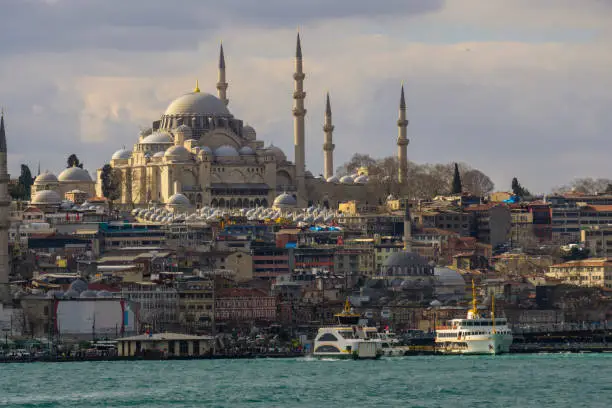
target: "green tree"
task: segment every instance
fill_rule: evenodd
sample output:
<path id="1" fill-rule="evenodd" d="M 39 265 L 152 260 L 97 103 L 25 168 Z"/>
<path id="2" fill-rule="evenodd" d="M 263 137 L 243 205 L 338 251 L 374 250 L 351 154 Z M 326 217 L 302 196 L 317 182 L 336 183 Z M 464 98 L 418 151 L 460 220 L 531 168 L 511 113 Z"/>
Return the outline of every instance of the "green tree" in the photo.
<path id="1" fill-rule="evenodd" d="M 451 194 L 455 195 L 457 194 L 461 194 L 462 192 L 462 185 L 461 178 L 458 165 L 456 162 L 454 165 L 454 173 L 453 177 Z"/>
<path id="2" fill-rule="evenodd" d="M 83 163 L 81 163 L 76 155 L 77 154 L 72 154 L 68 157 L 67 162 L 67 168 L 76 167 L 83 168 Z"/>
<path id="3" fill-rule="evenodd" d="M 23 186 L 23 190 L 25 194 L 25 199 L 29 200 L 31 197 L 31 187 L 33 184 L 34 179 L 28 166 L 24 164 L 21 164 L 21 173 L 18 179 L 18 183 Z"/>
<path id="4" fill-rule="evenodd" d="M 519 183 L 517 178 L 515 177 L 512 179 L 511 186 L 513 194 L 518 196 L 522 198 L 527 197 L 531 195 L 531 193 Z"/>
<path id="5" fill-rule="evenodd" d="M 102 168 L 101 175 L 100 174 L 102 191 L 103 196 L 109 200 L 109 204 L 112 206 L 113 201 L 117 200 L 120 196 L 120 185 L 119 178 L 115 170 L 109 164 L 105 164 Z"/>

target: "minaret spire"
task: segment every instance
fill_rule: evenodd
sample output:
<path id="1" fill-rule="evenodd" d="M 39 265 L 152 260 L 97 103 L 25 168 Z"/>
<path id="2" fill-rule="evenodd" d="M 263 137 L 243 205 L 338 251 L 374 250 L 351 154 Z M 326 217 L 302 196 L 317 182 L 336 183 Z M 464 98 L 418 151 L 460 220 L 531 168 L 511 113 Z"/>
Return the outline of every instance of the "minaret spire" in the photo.
<path id="1" fill-rule="evenodd" d="M 228 105 L 229 101 L 227 97 L 227 92 L 228 84 L 226 81 L 226 66 L 223 47 L 222 42 L 220 45 L 219 59 L 218 70 L 218 81 L 216 85 L 218 92 L 218 98 L 226 104 L 224 105 Z"/>
<path id="2" fill-rule="evenodd" d="M 333 153 L 335 146 L 333 143 L 333 135 L 334 127 L 332 121 L 332 116 L 329 92 L 327 92 L 326 97 L 326 104 L 324 122 L 323 128 L 324 134 L 324 142 L 323 146 L 324 156 L 324 177 L 327 179 L 333 176 L 334 172 L 333 159 Z"/>
<path id="3" fill-rule="evenodd" d="M 4 112 L 2 109 L 0 112 L 0 153 L 7 153 L 6 137 L 5 133 L 4 116 Z"/>
<path id="4" fill-rule="evenodd" d="M 9 257 L 8 248 L 9 208 L 11 201 L 8 191 L 8 183 L 10 179 L 7 167 L 7 147 L 4 118 L 4 113 L 2 110 L 0 113 L 0 303 L 6 302 L 10 302 L 9 277 Z"/>
<path id="5" fill-rule="evenodd" d="M 398 176 L 398 181 L 401 185 L 405 185 L 407 181 L 407 146 L 409 143 L 407 136 L 407 129 L 408 121 L 406 118 L 406 107 L 403 82 L 402 82 L 399 109 L 399 115 L 397 123 L 398 127 L 398 136 L 397 140 L 399 169 Z"/>
<path id="6" fill-rule="evenodd" d="M 298 207 L 306 207 L 305 170 L 305 116 L 307 111 L 304 106 L 304 101 L 306 94 L 304 91 L 304 83 L 305 75 L 303 71 L 302 51 L 301 46 L 300 36 L 298 31 L 297 37 L 294 79 L 294 91 L 293 95 L 294 103 L 293 111 L 294 121 L 294 142 L 296 178 Z"/>

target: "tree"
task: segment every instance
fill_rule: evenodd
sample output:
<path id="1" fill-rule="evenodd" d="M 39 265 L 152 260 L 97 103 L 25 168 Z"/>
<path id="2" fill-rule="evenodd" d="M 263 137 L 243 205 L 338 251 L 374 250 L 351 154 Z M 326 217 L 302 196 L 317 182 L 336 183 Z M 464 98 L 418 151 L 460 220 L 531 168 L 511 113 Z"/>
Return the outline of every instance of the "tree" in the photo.
<path id="1" fill-rule="evenodd" d="M 336 169 L 336 175 L 339 177 L 355 173 L 361 167 L 367 167 L 369 172 L 370 168 L 375 166 L 377 161 L 367 154 L 363 154 L 355 153 L 348 162 L 345 163 L 341 166 Z"/>
<path id="2" fill-rule="evenodd" d="M 81 163 L 76 155 L 77 154 L 72 154 L 68 157 L 67 162 L 67 168 L 76 167 L 83 168 L 83 163 Z"/>
<path id="3" fill-rule="evenodd" d="M 514 195 L 518 196 L 522 198 L 527 197 L 531 195 L 531 193 L 519 183 L 517 178 L 515 176 L 512 180 L 511 185 L 512 190 Z"/>
<path id="4" fill-rule="evenodd" d="M 492 180 L 486 175 L 480 171 L 476 169 L 472 169 L 464 173 L 462 179 L 464 188 L 472 194 L 479 196 L 484 196 L 490 193 L 494 188 L 494 184 Z"/>
<path id="5" fill-rule="evenodd" d="M 461 194 L 462 192 L 462 183 L 458 165 L 455 162 L 454 167 L 454 173 L 453 177 L 451 193 L 452 195 Z"/>
<path id="6" fill-rule="evenodd" d="M 101 174 L 101 181 L 102 193 L 104 197 L 108 199 L 110 203 L 120 198 L 121 189 L 120 182 L 118 175 L 115 170 L 109 164 L 105 164 L 102 169 Z"/>
<path id="7" fill-rule="evenodd" d="M 33 184 L 34 179 L 33 178 L 30 170 L 28 166 L 24 164 L 21 164 L 21 173 L 18 179 L 18 184 L 22 185 L 25 196 L 25 199 L 29 200 L 31 197 L 31 187 Z"/>

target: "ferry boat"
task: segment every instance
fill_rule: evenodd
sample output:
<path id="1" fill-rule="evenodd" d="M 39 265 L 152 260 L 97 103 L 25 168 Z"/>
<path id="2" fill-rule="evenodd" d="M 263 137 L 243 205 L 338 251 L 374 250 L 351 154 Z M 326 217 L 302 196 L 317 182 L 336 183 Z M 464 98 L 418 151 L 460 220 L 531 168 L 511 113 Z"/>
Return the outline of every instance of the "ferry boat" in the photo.
<path id="1" fill-rule="evenodd" d="M 472 281 L 472 309 L 468 311 L 467 319 L 451 319 L 449 326 L 437 328 L 436 333 L 435 345 L 438 352 L 444 354 L 497 354 L 508 353 L 513 340 L 511 329 L 508 327 L 506 318 L 495 318 L 495 303 L 494 294 L 492 297 L 492 306 L 489 318 L 482 316 L 478 313 L 477 306 L 476 292 L 474 281 Z"/>
<path id="2" fill-rule="evenodd" d="M 364 359 L 378 359 L 382 354 L 382 345 L 376 335 L 376 328 L 366 327 L 359 324 L 360 315 L 352 312 L 350 303 L 347 298 L 343 311 L 335 315 L 338 322 L 336 326 L 320 327 L 314 341 L 314 347 L 313 356 L 317 358 Z"/>

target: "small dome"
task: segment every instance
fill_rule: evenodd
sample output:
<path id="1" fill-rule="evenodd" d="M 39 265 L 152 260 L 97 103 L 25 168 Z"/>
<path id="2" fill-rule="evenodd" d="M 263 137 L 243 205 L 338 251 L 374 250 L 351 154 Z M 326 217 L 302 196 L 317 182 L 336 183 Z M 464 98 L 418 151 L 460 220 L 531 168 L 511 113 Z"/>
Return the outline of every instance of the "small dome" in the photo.
<path id="1" fill-rule="evenodd" d="M 80 279 L 77 279 L 72 282 L 71 283 L 69 289 L 78 292 L 76 293 L 80 293 L 86 290 L 87 290 L 88 286 L 86 282 Z"/>
<path id="2" fill-rule="evenodd" d="M 438 280 L 439 284 L 444 285 L 453 286 L 451 285 L 461 286 L 465 286 L 466 282 L 461 274 L 455 270 L 449 268 L 443 267 L 434 267 L 434 275 Z"/>
<path id="3" fill-rule="evenodd" d="M 61 198 L 59 194 L 52 190 L 42 190 L 35 193 L 31 200 L 31 204 L 46 205 L 58 205 L 62 202 Z"/>
<path id="4" fill-rule="evenodd" d="M 304 174 L 305 177 L 308 178 L 314 178 L 314 177 L 311 171 L 307 170 L 306 170 Z"/>
<path id="5" fill-rule="evenodd" d="M 427 259 L 415 253 L 403 251 L 392 254 L 385 261 L 383 265 L 386 267 L 393 267 L 416 266 L 429 266 Z"/>
<path id="6" fill-rule="evenodd" d="M 90 290 L 86 290 L 82 292 L 79 297 L 82 298 L 93 298 L 97 297 L 97 292 Z"/>
<path id="7" fill-rule="evenodd" d="M 190 203 L 188 198 L 184 195 L 180 193 L 177 193 L 168 198 L 167 205 L 174 206 L 190 206 Z"/>
<path id="8" fill-rule="evenodd" d="M 244 146 L 239 150 L 239 154 L 242 155 L 255 155 L 255 151 L 250 147 L 248 146 Z"/>
<path id="9" fill-rule="evenodd" d="M 354 179 L 354 183 L 359 184 L 364 184 L 368 182 L 368 176 L 364 175 L 360 175 L 362 176 L 359 176 Z"/>
<path id="10" fill-rule="evenodd" d="M 274 154 L 275 157 L 277 161 L 281 162 L 283 161 L 287 161 L 287 158 L 284 152 L 278 147 L 271 144 L 266 150 L 270 153 Z"/>
<path id="11" fill-rule="evenodd" d="M 189 151 L 185 147 L 181 146 L 175 145 L 166 150 L 164 157 L 171 160 L 180 161 L 186 161 L 190 159 L 191 155 Z"/>
<path id="12" fill-rule="evenodd" d="M 325 180 L 329 183 L 339 183 L 340 181 L 338 177 L 336 176 L 332 176 L 326 179 L 328 180 Z"/>
<path id="13" fill-rule="evenodd" d="M 184 137 L 184 139 L 190 139 L 191 137 L 192 131 L 190 127 L 184 124 L 182 124 L 173 130 L 173 133 L 177 134 L 181 134 L 190 137 Z"/>
<path id="14" fill-rule="evenodd" d="M 34 183 L 34 184 L 53 183 L 57 183 L 58 181 L 57 177 L 53 174 L 47 171 L 43 172 L 45 173 L 42 173 L 35 178 Z"/>
<path id="15" fill-rule="evenodd" d="M 237 150 L 233 147 L 228 145 L 223 145 L 214 150 L 214 155 L 217 157 L 234 157 L 239 156 L 239 154 Z"/>
<path id="16" fill-rule="evenodd" d="M 81 168 L 77 167 L 70 167 L 61 172 L 57 179 L 61 182 L 92 182 L 92 179 L 87 171 Z"/>
<path id="17" fill-rule="evenodd" d="M 348 176 L 342 176 L 344 177 L 340 178 L 340 183 L 345 184 L 353 184 L 354 182 L 353 178 L 351 176 L 347 175 Z"/>
<path id="18" fill-rule="evenodd" d="M 116 160 L 129 159 L 131 158 L 132 153 L 130 150 L 124 149 L 119 149 L 121 150 L 117 150 L 112 156 L 112 160 Z"/>
<path id="19" fill-rule="evenodd" d="M 165 115 L 200 115 L 211 116 L 232 117 L 224 102 L 215 96 L 211 94 L 197 91 L 185 94 L 175 99 L 168 107 L 165 112 Z"/>
<path id="20" fill-rule="evenodd" d="M 243 128 L 243 135 L 245 139 L 250 140 L 256 140 L 256 133 L 255 129 L 251 126 L 249 125 L 245 125 Z"/>
<path id="21" fill-rule="evenodd" d="M 165 151 L 161 151 L 157 152 L 152 156 L 153 158 L 164 157 Z"/>
<path id="22" fill-rule="evenodd" d="M 293 196 L 286 193 L 283 193 L 276 197 L 273 203 L 273 206 L 279 208 L 285 208 L 294 207 L 298 204 L 296 200 Z"/>
<path id="23" fill-rule="evenodd" d="M 153 133 L 153 129 L 149 127 L 149 128 L 142 129 L 139 133 L 139 136 L 144 137 L 151 135 Z"/>
<path id="24" fill-rule="evenodd" d="M 172 144 L 173 140 L 171 136 L 166 132 L 162 132 L 158 131 L 159 132 L 155 132 L 148 136 L 143 139 L 140 143 L 141 144 Z"/>
<path id="25" fill-rule="evenodd" d="M 199 150 L 208 154 L 212 155 L 212 153 L 213 153 L 211 148 L 207 146 L 201 146 L 201 150 Z"/>

